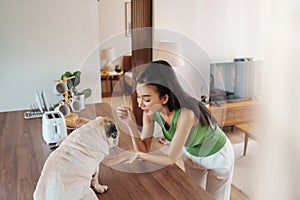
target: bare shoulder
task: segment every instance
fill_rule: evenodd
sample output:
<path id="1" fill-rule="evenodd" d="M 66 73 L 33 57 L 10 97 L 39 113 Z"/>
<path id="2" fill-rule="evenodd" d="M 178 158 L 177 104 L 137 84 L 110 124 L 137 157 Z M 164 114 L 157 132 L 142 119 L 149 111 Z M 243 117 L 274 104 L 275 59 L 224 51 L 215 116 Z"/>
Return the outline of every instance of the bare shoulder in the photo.
<path id="1" fill-rule="evenodd" d="M 194 112 L 193 111 L 189 109 L 183 108 L 180 115 L 182 115 L 180 116 L 186 119 L 194 119 L 195 117 Z"/>
<path id="2" fill-rule="evenodd" d="M 193 111 L 189 109 L 183 108 L 181 112 L 179 117 L 179 121 L 183 122 L 184 123 L 192 123 L 194 125 L 198 123 L 198 120 L 195 115 Z"/>

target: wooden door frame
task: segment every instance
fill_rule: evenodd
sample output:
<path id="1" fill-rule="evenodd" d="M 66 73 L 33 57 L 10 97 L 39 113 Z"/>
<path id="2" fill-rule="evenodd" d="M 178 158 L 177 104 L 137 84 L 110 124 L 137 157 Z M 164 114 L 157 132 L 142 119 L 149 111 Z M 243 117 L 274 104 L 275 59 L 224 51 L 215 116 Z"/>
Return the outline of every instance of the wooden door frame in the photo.
<path id="1" fill-rule="evenodd" d="M 138 106 L 137 101 L 137 97 L 135 89 L 136 87 L 136 78 L 140 75 L 142 71 L 140 66 L 152 62 L 153 55 L 152 54 L 153 39 L 152 38 L 153 32 L 152 34 L 153 21 L 152 17 L 153 7 L 153 0 L 131 0 L 131 17 L 132 29 L 131 33 L 132 33 L 131 37 L 132 49 L 132 69 L 133 73 L 132 102 L 132 106 L 138 125 L 141 129 L 142 125 L 142 110 Z"/>

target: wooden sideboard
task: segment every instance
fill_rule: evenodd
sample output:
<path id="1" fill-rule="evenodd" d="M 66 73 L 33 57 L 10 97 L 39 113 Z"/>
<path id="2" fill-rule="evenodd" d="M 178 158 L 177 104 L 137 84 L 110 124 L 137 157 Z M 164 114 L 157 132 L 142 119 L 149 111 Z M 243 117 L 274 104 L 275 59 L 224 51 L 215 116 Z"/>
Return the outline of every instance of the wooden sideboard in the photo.
<path id="1" fill-rule="evenodd" d="M 213 115 L 216 119 L 220 127 L 228 126 L 232 126 L 237 124 L 246 123 L 252 121 L 256 121 L 259 107 L 259 101 L 257 100 L 242 100 L 244 101 L 228 102 L 218 102 L 218 105 L 215 104 L 211 104 L 209 108 Z"/>
<path id="2" fill-rule="evenodd" d="M 114 86 L 113 81 L 119 81 L 122 76 L 123 76 L 124 72 L 124 71 L 119 72 L 113 71 L 102 71 L 101 74 L 101 81 L 105 81 L 105 84 L 104 84 L 101 82 L 102 89 L 101 87 L 102 95 L 102 97 L 111 97 L 113 92 L 115 92 L 114 90 Z M 105 87 L 102 86 L 106 85 L 105 86 Z"/>

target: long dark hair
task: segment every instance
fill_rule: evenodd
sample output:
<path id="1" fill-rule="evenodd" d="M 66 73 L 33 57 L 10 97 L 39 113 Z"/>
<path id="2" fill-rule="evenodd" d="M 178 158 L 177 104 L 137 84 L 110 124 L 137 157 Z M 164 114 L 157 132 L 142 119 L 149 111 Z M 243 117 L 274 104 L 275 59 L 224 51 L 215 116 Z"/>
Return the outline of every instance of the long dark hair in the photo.
<path id="1" fill-rule="evenodd" d="M 199 119 L 199 123 L 203 126 L 207 126 L 216 123 L 216 119 L 212 116 L 210 112 L 201 102 L 187 94 L 183 88 L 182 88 L 172 67 L 169 63 L 163 60 L 159 60 L 151 63 L 147 65 L 145 70 L 140 76 L 137 81 L 137 83 L 151 85 L 155 87 L 160 97 L 162 97 L 167 94 L 169 97 L 167 104 L 169 111 L 176 110 L 180 108 L 186 108 L 192 110 L 197 118 Z"/>

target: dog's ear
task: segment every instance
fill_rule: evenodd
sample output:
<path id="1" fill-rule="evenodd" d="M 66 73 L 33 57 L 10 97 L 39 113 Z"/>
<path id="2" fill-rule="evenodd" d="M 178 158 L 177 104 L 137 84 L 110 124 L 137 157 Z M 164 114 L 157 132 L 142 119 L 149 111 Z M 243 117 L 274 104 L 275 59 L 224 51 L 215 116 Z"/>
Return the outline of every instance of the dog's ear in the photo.
<path id="1" fill-rule="evenodd" d="M 113 120 L 107 117 L 104 117 L 100 116 L 96 118 L 97 121 L 100 127 L 104 127 L 108 124 L 114 123 L 113 122 Z"/>
<path id="2" fill-rule="evenodd" d="M 114 140 L 117 136 L 118 132 L 116 127 L 114 123 L 110 123 L 105 125 L 105 130 L 108 137 L 112 137 Z"/>

